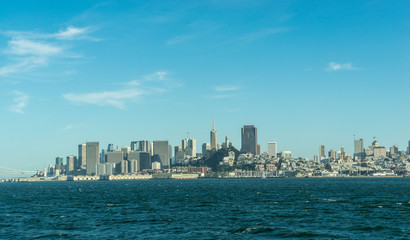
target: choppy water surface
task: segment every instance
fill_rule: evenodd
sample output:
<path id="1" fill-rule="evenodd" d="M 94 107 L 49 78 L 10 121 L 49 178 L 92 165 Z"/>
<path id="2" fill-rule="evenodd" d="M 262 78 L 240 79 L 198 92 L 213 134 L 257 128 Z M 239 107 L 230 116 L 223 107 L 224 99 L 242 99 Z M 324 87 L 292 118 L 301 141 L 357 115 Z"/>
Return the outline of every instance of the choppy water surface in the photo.
<path id="1" fill-rule="evenodd" d="M 0 183 L 0 239 L 112 239 L 117 238 L 130 239 L 134 238 L 181 239 L 262 239 L 283 238 L 338 239 L 410 239 L 410 178 L 389 178 L 369 179 L 347 178 L 339 179 L 221 179 L 175 180 L 109 181 L 85 182 Z"/>

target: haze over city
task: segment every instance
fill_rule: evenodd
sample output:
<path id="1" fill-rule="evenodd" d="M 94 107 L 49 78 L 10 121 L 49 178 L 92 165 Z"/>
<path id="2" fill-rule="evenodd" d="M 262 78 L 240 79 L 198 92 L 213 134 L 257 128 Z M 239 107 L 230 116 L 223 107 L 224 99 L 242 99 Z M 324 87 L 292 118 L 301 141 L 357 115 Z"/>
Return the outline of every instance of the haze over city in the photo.
<path id="1" fill-rule="evenodd" d="M 99 141 L 104 148 L 110 143 L 123 147 L 136 140 L 167 140 L 174 147 L 189 135 L 197 140 L 198 146 L 208 141 L 213 119 L 220 143 L 226 135 L 238 149 L 241 144 L 241 126 L 254 124 L 258 129 L 258 141 L 264 153 L 268 142 L 278 142 L 278 151 L 292 151 L 292 156 L 313 158 L 321 144 L 333 150 L 344 146 L 348 153 L 353 153 L 353 138 L 363 138 L 365 147 L 370 145 L 374 137 L 384 146 L 399 145 L 400 150 L 405 150 L 410 137 L 409 113 L 409 33 L 410 21 L 408 1 L 356 1 L 352 2 L 264 1 L 209 1 L 205 2 L 183 1 L 151 1 L 147 2 L 87 1 L 64 2 L 44 1 L 0 2 L 0 147 L 0 165 L 12 168 L 34 170 L 54 161 L 55 157 L 76 154 L 78 144 L 88 141 Z"/>

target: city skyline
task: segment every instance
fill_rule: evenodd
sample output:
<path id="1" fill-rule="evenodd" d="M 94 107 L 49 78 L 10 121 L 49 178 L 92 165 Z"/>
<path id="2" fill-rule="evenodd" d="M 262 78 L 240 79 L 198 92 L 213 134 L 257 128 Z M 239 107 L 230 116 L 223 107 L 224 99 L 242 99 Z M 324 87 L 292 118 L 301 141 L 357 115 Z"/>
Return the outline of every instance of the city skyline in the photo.
<path id="1" fill-rule="evenodd" d="M 97 141 L 105 148 L 110 142 L 121 147 L 140 140 L 167 140 L 171 146 L 178 146 L 187 133 L 197 141 L 197 152 L 209 139 L 210 123 L 215 120 L 219 143 L 223 143 L 227 135 L 236 148 L 241 148 L 241 127 L 252 124 L 258 128 L 258 140 L 263 152 L 267 152 L 267 142 L 277 142 L 277 151 L 292 151 L 292 156 L 313 158 L 318 152 L 318 146 L 325 145 L 327 150 L 344 148 L 349 155 L 354 153 L 353 139 L 364 139 L 363 146 L 370 146 L 375 135 L 381 145 L 388 147 L 398 144 L 400 150 L 406 150 L 410 136 L 409 112 L 406 107 L 410 104 L 408 95 L 410 70 L 407 66 L 410 47 L 407 40 L 410 18 L 407 13 L 410 3 L 406 1 L 319 2 L 313 5 L 310 1 L 245 1 L 163 2 L 70 1 L 66 3 L 49 1 L 16 1 L 0 3 L 0 112 L 1 116 L 0 133 L 0 165 L 18 169 L 38 169 L 51 162 L 58 156 L 65 157 L 77 153 L 79 143 Z M 21 152 L 22 142 L 27 143 Z"/>

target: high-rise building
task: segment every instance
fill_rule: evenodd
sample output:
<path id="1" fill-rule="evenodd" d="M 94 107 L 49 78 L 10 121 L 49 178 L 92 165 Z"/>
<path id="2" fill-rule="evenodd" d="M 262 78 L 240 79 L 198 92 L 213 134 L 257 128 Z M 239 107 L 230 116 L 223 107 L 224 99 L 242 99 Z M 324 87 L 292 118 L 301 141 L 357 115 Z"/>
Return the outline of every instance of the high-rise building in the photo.
<path id="1" fill-rule="evenodd" d="M 358 139 L 360 140 L 354 140 L 354 153 L 353 158 L 357 158 L 359 160 L 363 160 L 364 158 L 364 148 L 363 139 Z"/>
<path id="2" fill-rule="evenodd" d="M 140 161 L 138 160 L 130 160 L 129 163 L 129 172 L 132 173 L 136 173 L 140 171 Z"/>
<path id="3" fill-rule="evenodd" d="M 202 148 L 202 153 L 203 155 L 206 154 L 210 149 L 211 151 L 211 145 L 208 143 L 203 143 Z"/>
<path id="4" fill-rule="evenodd" d="M 107 150 L 106 149 L 102 149 L 101 152 L 100 161 L 101 163 L 105 163 L 106 162 Z"/>
<path id="5" fill-rule="evenodd" d="M 150 141 L 146 140 L 142 140 L 138 141 L 132 141 L 131 144 L 131 151 L 140 151 L 147 152 L 151 153 L 151 145 Z"/>
<path id="6" fill-rule="evenodd" d="M 67 173 L 71 173 L 75 170 L 75 166 L 77 161 L 76 157 L 72 155 L 68 156 L 67 155 L 66 162 L 67 160 L 66 165 L 66 171 Z"/>
<path id="7" fill-rule="evenodd" d="M 114 144 L 108 144 L 107 151 L 107 152 L 111 152 L 114 151 Z"/>
<path id="8" fill-rule="evenodd" d="M 192 157 L 196 157 L 196 140 L 188 137 L 187 139 L 182 140 L 182 150 L 186 156 Z"/>
<path id="9" fill-rule="evenodd" d="M 77 169 L 85 169 L 86 167 L 87 160 L 86 155 L 86 144 L 79 144 L 78 147 L 78 162 Z"/>
<path id="10" fill-rule="evenodd" d="M 138 146 L 138 141 L 131 141 L 130 148 L 131 146 L 131 151 L 139 151 Z"/>
<path id="11" fill-rule="evenodd" d="M 319 149 L 319 157 L 320 159 L 325 158 L 326 158 L 326 150 L 324 145 L 321 145 Z"/>
<path id="12" fill-rule="evenodd" d="M 277 158 L 277 142 L 268 142 L 268 155 L 271 157 Z"/>
<path id="13" fill-rule="evenodd" d="M 253 125 L 245 125 L 241 130 L 241 134 L 242 144 L 241 151 L 251 153 L 255 155 L 257 154 L 257 128 Z"/>
<path id="14" fill-rule="evenodd" d="M 161 168 L 164 169 L 169 169 L 170 167 L 169 148 L 169 146 L 168 141 L 154 141 L 153 144 L 153 161 L 159 161 L 161 164 Z"/>
<path id="15" fill-rule="evenodd" d="M 407 150 L 407 154 L 410 155 L 410 142 L 409 140 Z"/>
<path id="16" fill-rule="evenodd" d="M 336 154 L 335 150 L 331 149 L 328 153 L 328 157 L 332 160 L 336 160 Z"/>
<path id="17" fill-rule="evenodd" d="M 109 152 L 107 154 L 107 162 L 110 163 L 118 164 L 123 160 L 124 160 L 123 152 L 118 150 L 113 150 L 115 151 Z"/>
<path id="18" fill-rule="evenodd" d="M 100 153 L 99 146 L 99 142 L 87 142 L 86 145 L 86 154 L 87 158 L 86 169 L 86 174 L 88 175 L 92 175 L 96 174 L 96 171 L 97 163 L 100 163 L 100 156 L 99 151 Z"/>
<path id="19" fill-rule="evenodd" d="M 57 170 L 58 168 L 60 171 L 63 165 L 63 158 L 59 157 L 56 158 L 55 169 Z"/>
<path id="20" fill-rule="evenodd" d="M 256 155 L 261 155 L 261 145 L 259 144 L 257 144 L 257 151 Z"/>
<path id="21" fill-rule="evenodd" d="M 140 169 L 142 170 L 151 169 L 152 167 L 151 158 L 151 154 L 147 152 L 140 152 Z"/>
<path id="22" fill-rule="evenodd" d="M 213 149 L 218 150 L 217 133 L 215 129 L 214 121 L 213 119 L 212 125 L 212 129 L 210 133 L 210 140 L 211 150 Z"/>
<path id="23" fill-rule="evenodd" d="M 130 148 L 126 146 L 124 147 L 122 147 L 121 150 L 123 153 L 123 160 L 126 160 L 128 156 L 128 154 L 130 150 Z"/>
<path id="24" fill-rule="evenodd" d="M 184 159 L 185 154 L 184 153 L 182 149 L 182 146 L 175 146 L 174 148 L 174 152 L 175 162 L 177 163 L 181 163 Z"/>

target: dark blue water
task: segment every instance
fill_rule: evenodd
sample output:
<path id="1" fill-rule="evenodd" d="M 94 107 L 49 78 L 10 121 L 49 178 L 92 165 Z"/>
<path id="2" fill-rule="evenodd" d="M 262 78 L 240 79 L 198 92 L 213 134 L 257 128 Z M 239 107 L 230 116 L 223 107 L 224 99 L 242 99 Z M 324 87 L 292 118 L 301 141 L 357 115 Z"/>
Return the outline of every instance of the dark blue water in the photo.
<path id="1" fill-rule="evenodd" d="M 309 179 L 220 179 L 119 181 L 77 182 L 0 183 L 0 239 L 132 239 L 136 238 L 173 239 L 273 239 L 277 238 L 338 239 L 410 239 L 410 178 L 375 178 Z"/>

